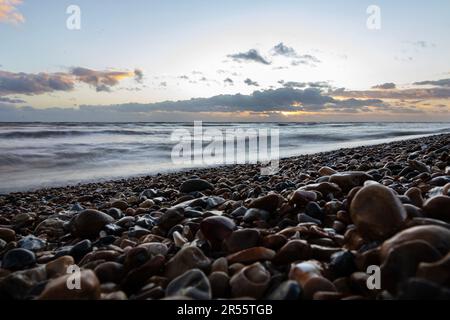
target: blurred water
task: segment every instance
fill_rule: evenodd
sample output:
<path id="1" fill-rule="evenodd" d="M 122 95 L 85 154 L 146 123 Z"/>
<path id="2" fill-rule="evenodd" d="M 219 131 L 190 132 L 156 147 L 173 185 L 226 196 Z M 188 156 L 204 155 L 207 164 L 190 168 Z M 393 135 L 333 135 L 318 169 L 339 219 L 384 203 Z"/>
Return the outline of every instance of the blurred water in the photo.
<path id="1" fill-rule="evenodd" d="M 176 142 L 170 140 L 171 133 L 176 129 L 186 129 L 192 132 L 194 123 L 0 123 L 0 192 L 22 191 L 42 187 L 63 185 L 95 180 L 101 180 L 170 171 L 189 167 L 193 165 L 174 165 L 171 159 L 171 151 Z M 344 147 L 373 144 L 434 134 L 450 132 L 450 123 L 224 123 L 203 123 L 203 129 L 213 128 L 221 130 L 230 129 L 279 129 L 279 151 L 281 157 L 332 150 Z"/>

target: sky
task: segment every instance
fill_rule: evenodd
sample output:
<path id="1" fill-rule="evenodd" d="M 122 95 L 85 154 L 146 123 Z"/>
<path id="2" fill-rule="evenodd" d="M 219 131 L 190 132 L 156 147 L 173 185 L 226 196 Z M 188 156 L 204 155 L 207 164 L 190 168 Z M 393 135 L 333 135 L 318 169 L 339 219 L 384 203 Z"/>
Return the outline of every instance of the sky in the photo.
<path id="1" fill-rule="evenodd" d="M 0 0 L 0 121 L 339 121 L 450 121 L 450 1 L 443 0 L 417 1 L 368 1 L 234 0 L 222 1 L 190 0 L 134 0 L 126 1 L 104 0 Z"/>

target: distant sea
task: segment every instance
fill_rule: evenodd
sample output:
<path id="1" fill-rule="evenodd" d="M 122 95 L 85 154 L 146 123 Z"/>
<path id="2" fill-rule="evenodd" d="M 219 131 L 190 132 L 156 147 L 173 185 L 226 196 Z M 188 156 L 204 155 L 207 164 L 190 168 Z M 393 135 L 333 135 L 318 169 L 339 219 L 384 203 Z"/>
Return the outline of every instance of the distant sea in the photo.
<path id="1" fill-rule="evenodd" d="M 192 131 L 194 123 L 0 123 L 0 193 L 29 190 L 43 187 L 60 186 L 82 182 L 97 181 L 141 175 L 160 173 L 191 167 L 193 165 L 174 165 L 171 159 L 171 151 L 176 142 L 169 140 L 173 130 L 182 128 Z M 203 129 L 214 128 L 222 130 L 236 128 L 247 129 L 252 128 L 279 129 L 279 147 L 280 157 L 286 157 L 332 150 L 340 148 L 374 144 L 435 134 L 450 132 L 450 123 L 203 123 Z"/>

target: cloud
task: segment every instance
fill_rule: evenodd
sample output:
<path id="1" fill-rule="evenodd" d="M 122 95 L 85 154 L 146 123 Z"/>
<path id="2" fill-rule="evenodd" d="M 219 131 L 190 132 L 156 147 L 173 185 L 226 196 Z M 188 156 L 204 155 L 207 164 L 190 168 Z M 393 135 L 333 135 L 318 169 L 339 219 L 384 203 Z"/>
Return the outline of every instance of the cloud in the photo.
<path id="1" fill-rule="evenodd" d="M 228 57 L 238 62 L 255 62 L 267 65 L 269 65 L 272 63 L 267 60 L 255 49 L 251 49 L 249 50 L 250 51 L 233 54 L 228 55 Z"/>
<path id="2" fill-rule="evenodd" d="M 317 88 L 331 88 L 330 84 L 329 83 L 325 81 L 307 82 L 303 82 L 289 81 L 285 82 L 284 80 L 281 80 L 277 82 L 283 86 L 283 87 L 288 88 L 304 88 L 308 87 Z"/>
<path id="3" fill-rule="evenodd" d="M 283 56 L 288 58 L 292 58 L 291 64 L 292 66 L 305 65 L 313 65 L 316 63 L 320 63 L 321 61 L 316 57 L 312 55 L 308 54 L 301 55 L 296 52 L 294 48 L 286 46 L 283 42 L 280 42 L 280 43 L 276 45 L 271 49 L 272 55 L 277 56 Z"/>
<path id="4" fill-rule="evenodd" d="M 17 10 L 17 6 L 21 4 L 23 0 L 0 0 L 0 23 L 6 23 L 15 24 L 24 23 L 25 19 L 23 15 Z"/>
<path id="5" fill-rule="evenodd" d="M 223 80 L 224 82 L 224 84 L 229 85 L 234 85 L 234 81 L 230 78 L 227 78 Z"/>
<path id="6" fill-rule="evenodd" d="M 418 40 L 420 41 L 414 41 L 406 42 L 417 48 L 425 48 L 436 47 L 436 44 L 422 40 Z"/>
<path id="7" fill-rule="evenodd" d="M 280 42 L 279 44 L 275 45 L 272 49 L 273 55 L 280 55 L 288 57 L 296 57 L 298 56 L 295 50 L 291 47 L 289 47 Z"/>
<path id="8" fill-rule="evenodd" d="M 437 87 L 435 88 L 424 88 L 402 89 L 384 90 L 386 89 L 378 90 L 355 90 L 335 89 L 328 93 L 334 96 L 346 97 L 365 98 L 392 99 L 416 100 L 427 99 L 450 99 L 450 88 L 446 87 Z"/>
<path id="9" fill-rule="evenodd" d="M 167 87 L 167 82 L 165 81 L 161 82 L 160 82 L 159 86 L 162 87 Z"/>
<path id="10" fill-rule="evenodd" d="M 144 75 L 142 70 L 138 69 L 135 69 L 134 72 L 134 77 L 136 81 L 136 82 L 141 83 L 142 83 Z"/>
<path id="11" fill-rule="evenodd" d="M 373 86 L 371 87 L 374 89 L 386 89 L 384 90 L 391 89 L 395 89 L 396 87 L 395 83 L 389 82 L 391 83 L 385 83 Z"/>
<path id="12" fill-rule="evenodd" d="M 434 80 L 421 81 L 412 83 L 415 85 L 430 85 L 444 87 L 450 87 L 450 78 L 446 79 Z"/>
<path id="13" fill-rule="evenodd" d="M 244 83 L 248 85 L 249 86 L 259 86 L 258 82 L 254 81 L 249 78 L 248 78 L 244 80 Z"/>
<path id="14" fill-rule="evenodd" d="M 9 103 L 14 104 L 21 103 L 25 103 L 25 101 L 20 99 L 14 99 L 6 97 L 4 97 L 0 96 L 0 103 Z"/>
<path id="15" fill-rule="evenodd" d="M 14 94 L 35 95 L 57 91 L 72 91 L 77 83 L 85 83 L 95 88 L 98 92 L 103 91 L 110 91 L 112 87 L 116 86 L 122 79 L 134 77 L 136 81 L 140 82 L 143 77 L 143 73 L 138 68 L 134 72 L 122 71 L 98 71 L 80 67 L 74 67 L 67 72 L 49 73 L 39 73 L 35 74 L 29 73 L 17 73 L 0 70 L 0 96 Z"/>

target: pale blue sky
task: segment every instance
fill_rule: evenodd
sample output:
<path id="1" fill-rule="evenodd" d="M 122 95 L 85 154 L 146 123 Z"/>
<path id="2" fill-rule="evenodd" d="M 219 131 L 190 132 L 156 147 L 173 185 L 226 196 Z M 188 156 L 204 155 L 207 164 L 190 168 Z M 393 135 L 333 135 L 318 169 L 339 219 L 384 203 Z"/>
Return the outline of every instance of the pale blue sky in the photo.
<path id="1" fill-rule="evenodd" d="M 29 74 L 66 72 L 75 66 L 100 71 L 132 72 L 136 69 L 142 70 L 144 77 L 140 84 L 129 77 L 111 86 L 111 90 L 98 92 L 85 82 L 77 84 L 73 90 L 46 92 L 38 94 L 9 94 L 8 97 L 18 98 L 36 108 L 119 104 L 128 102 L 149 103 L 167 100 L 179 100 L 225 94 L 250 94 L 255 90 L 276 89 L 281 82 L 309 82 L 328 81 L 333 88 L 344 87 L 348 90 L 366 90 L 377 84 L 392 82 L 399 88 L 408 88 L 413 82 L 450 78 L 450 1 L 313 1 L 289 0 L 282 1 L 241 0 L 215 1 L 183 0 L 134 0 L 126 1 L 104 0 L 25 0 L 16 7 L 26 20 L 22 23 L 0 23 L 0 70 L 11 73 L 23 72 Z M 273 47 L 282 42 L 285 46 L 293 48 L 298 55 L 309 55 L 318 59 L 318 63 L 292 66 L 290 58 L 272 55 Z M 73 3 L 81 8 L 81 30 L 71 31 L 66 28 L 66 8 Z M 366 8 L 373 3 L 381 8 L 381 30 L 369 30 L 366 26 Z M 234 61 L 229 55 L 246 52 L 255 48 L 271 65 L 251 62 L 246 63 Z M 247 78 L 258 84 L 258 87 L 244 83 Z M 233 86 L 223 82 L 227 78 L 231 78 Z M 438 102 L 448 105 L 448 100 Z"/>

